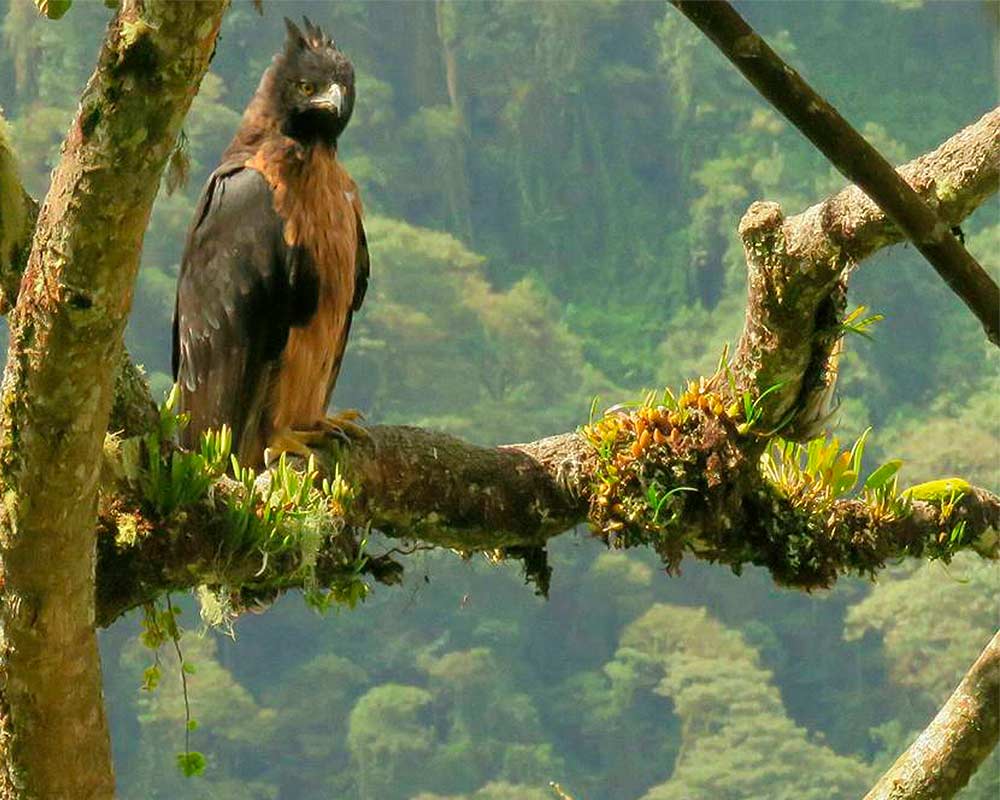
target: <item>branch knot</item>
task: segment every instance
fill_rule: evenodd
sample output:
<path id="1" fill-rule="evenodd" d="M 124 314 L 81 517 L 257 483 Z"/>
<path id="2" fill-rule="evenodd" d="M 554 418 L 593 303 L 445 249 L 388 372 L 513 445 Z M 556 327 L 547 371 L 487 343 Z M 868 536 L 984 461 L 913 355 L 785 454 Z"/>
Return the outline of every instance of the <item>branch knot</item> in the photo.
<path id="1" fill-rule="evenodd" d="M 740 222 L 738 230 L 741 238 L 747 244 L 758 242 L 773 236 L 781 227 L 785 220 L 780 204 L 770 201 L 755 201 L 750 206 Z"/>

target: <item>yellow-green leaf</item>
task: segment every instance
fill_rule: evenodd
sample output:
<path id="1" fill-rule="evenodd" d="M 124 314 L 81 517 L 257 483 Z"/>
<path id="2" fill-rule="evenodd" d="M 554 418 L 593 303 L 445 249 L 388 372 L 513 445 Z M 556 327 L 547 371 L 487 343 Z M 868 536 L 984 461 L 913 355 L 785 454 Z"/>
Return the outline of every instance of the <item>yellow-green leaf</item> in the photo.
<path id="1" fill-rule="evenodd" d="M 52 20 L 60 19 L 68 11 L 72 4 L 72 0 L 35 0 L 35 4 L 41 14 Z"/>
<path id="2" fill-rule="evenodd" d="M 866 480 L 864 486 L 865 489 L 876 490 L 883 486 L 896 474 L 902 465 L 902 460 L 898 459 L 894 459 L 883 464 L 873 471 Z"/>
<path id="3" fill-rule="evenodd" d="M 907 489 L 904 494 L 913 500 L 932 502 L 957 498 L 971 491 L 973 487 L 962 478 L 952 477 L 918 484 Z"/>

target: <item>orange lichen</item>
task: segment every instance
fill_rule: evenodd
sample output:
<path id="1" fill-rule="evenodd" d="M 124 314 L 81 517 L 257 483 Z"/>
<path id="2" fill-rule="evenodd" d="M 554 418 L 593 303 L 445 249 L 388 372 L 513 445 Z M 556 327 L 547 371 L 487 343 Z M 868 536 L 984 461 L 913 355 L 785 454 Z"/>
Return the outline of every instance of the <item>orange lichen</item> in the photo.
<path id="1" fill-rule="evenodd" d="M 668 541 L 689 493 L 699 491 L 695 486 L 684 484 L 703 483 L 699 469 L 686 470 L 685 463 L 695 461 L 699 426 L 710 419 L 733 425 L 721 396 L 701 380 L 692 382 L 677 399 L 667 390 L 659 403 L 650 395 L 642 405 L 614 407 L 582 430 L 583 434 L 596 451 L 597 460 L 592 487 L 590 520 L 593 527 L 613 546 L 629 546 L 658 537 L 661 552 L 667 552 L 668 567 L 679 560 L 680 543 Z"/>

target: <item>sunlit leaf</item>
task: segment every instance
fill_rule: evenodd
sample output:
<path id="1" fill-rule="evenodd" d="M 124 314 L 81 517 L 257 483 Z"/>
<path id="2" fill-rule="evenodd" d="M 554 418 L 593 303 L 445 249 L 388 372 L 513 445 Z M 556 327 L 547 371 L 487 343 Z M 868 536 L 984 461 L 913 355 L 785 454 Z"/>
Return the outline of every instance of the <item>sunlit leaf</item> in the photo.
<path id="1" fill-rule="evenodd" d="M 903 462 L 899 459 L 894 459 L 883 464 L 871 473 L 865 482 L 864 488 L 874 491 L 882 487 L 896 474 L 901 467 Z"/>
<path id="2" fill-rule="evenodd" d="M 50 19 L 57 20 L 66 14 L 72 4 L 72 0 L 35 0 L 35 5 L 40 13 Z"/>

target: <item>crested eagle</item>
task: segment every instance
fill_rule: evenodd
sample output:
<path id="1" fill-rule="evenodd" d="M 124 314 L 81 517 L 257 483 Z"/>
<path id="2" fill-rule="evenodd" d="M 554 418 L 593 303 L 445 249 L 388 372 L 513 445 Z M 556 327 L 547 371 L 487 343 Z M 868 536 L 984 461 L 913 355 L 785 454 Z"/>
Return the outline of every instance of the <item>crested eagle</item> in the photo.
<path id="1" fill-rule="evenodd" d="M 231 426 L 234 450 L 243 464 L 259 466 L 279 452 L 309 453 L 309 446 L 330 435 L 359 435 L 355 411 L 327 417 L 327 407 L 340 369 L 353 313 L 360 308 L 368 284 L 369 260 L 358 188 L 337 159 L 337 143 L 351 116 L 356 96 L 352 63 L 320 29 L 305 18 L 303 31 L 286 18 L 287 38 L 283 49 L 265 72 L 235 136 L 203 190 L 189 233 L 180 269 L 173 326 L 173 373 L 180 390 L 180 410 L 190 417 L 183 444 L 192 446 L 206 429 Z"/>

